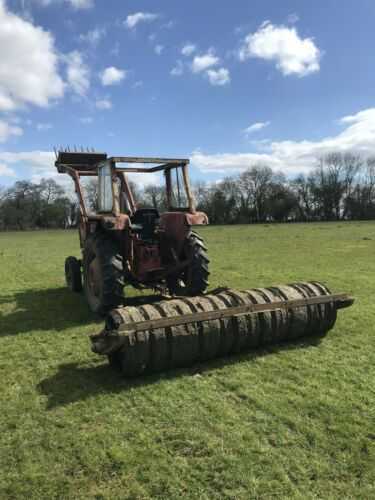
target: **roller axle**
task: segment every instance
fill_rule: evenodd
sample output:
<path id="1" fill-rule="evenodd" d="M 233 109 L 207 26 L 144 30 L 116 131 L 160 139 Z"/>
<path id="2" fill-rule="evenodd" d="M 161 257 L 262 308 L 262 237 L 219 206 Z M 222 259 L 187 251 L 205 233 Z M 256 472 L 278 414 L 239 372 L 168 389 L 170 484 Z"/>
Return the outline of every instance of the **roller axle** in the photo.
<path id="1" fill-rule="evenodd" d="M 157 320 L 148 320 L 135 323 L 129 323 L 121 325 L 118 332 L 138 332 L 155 329 L 194 323 L 197 322 L 227 318 L 227 317 L 274 311 L 283 309 L 286 310 L 305 306 L 330 303 L 334 304 L 337 309 L 348 307 L 353 303 L 353 299 L 346 294 L 331 294 L 323 297 L 314 297 L 303 299 L 291 300 L 287 300 L 263 304 L 252 304 L 241 306 L 233 306 L 226 309 L 222 309 L 215 311 L 187 314 L 183 316 L 175 318 L 164 318 Z"/>

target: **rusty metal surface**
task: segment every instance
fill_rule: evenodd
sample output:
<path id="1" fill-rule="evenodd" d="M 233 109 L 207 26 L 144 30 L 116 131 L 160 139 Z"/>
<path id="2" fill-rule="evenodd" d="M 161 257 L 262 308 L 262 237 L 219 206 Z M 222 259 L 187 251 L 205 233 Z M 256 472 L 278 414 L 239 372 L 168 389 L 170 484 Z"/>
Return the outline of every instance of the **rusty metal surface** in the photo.
<path id="1" fill-rule="evenodd" d="M 158 164 L 163 164 L 180 165 L 189 163 L 189 159 L 164 158 L 150 157 L 135 157 L 117 156 L 115 157 L 110 157 L 109 160 L 118 163 L 138 163 L 147 164 L 151 163 Z"/>
<path id="2" fill-rule="evenodd" d="M 99 219 L 101 222 L 102 227 L 107 230 L 111 230 L 122 231 L 130 227 L 130 219 L 128 215 L 124 214 L 119 214 L 116 216 L 99 216 Z"/>
<path id="3" fill-rule="evenodd" d="M 153 164 L 165 164 L 165 166 L 175 165 L 184 165 L 189 163 L 189 159 L 166 158 L 148 157 L 137 157 L 117 156 L 108 158 L 107 154 L 102 152 L 79 151 L 59 151 L 56 158 L 55 165 L 60 173 L 65 173 L 65 167 L 70 167 L 84 172 L 96 169 L 98 164 L 108 159 L 110 162 L 117 163 L 130 163 Z"/>
<path id="4" fill-rule="evenodd" d="M 197 212 L 193 213 L 186 213 L 186 218 L 187 224 L 191 226 L 194 225 L 207 225 L 209 222 L 207 215 L 203 212 Z"/>
<path id="5" fill-rule="evenodd" d="M 66 173 L 66 166 L 76 170 L 86 171 L 89 170 L 96 169 L 97 164 L 107 159 L 107 153 L 91 152 L 81 152 L 59 151 L 57 157 L 55 164 L 59 173 Z"/>
<path id="6" fill-rule="evenodd" d="M 107 317 L 104 329 L 97 335 L 91 335 L 92 348 L 94 352 L 104 355 L 117 354 L 124 376 L 134 376 L 158 370 L 190 365 L 200 361 L 311 335 L 320 336 L 324 335 L 334 326 L 338 310 L 352 305 L 354 299 L 346 294 L 331 294 L 325 285 L 314 282 L 240 291 L 229 289 L 219 290 L 215 293 L 191 298 L 178 298 L 148 305 L 147 311 L 139 307 L 129 307 L 114 309 Z M 148 349 L 148 363 L 138 361 L 138 345 L 141 341 L 143 352 Z M 158 352 L 159 338 L 163 352 Z"/>
<path id="7" fill-rule="evenodd" d="M 166 212 L 160 215 L 160 226 L 162 230 L 163 230 L 176 240 L 180 240 L 181 238 L 185 238 L 190 226 L 195 225 L 204 225 L 208 224 L 208 218 L 206 214 L 202 212 L 197 212 L 193 213 L 176 211 L 174 212 Z"/>
<path id="8" fill-rule="evenodd" d="M 354 299 L 346 294 L 330 294 L 330 295 L 280 301 L 260 303 L 256 304 L 246 304 L 239 306 L 233 306 L 212 311 L 205 311 L 193 313 L 189 313 L 176 318 L 164 318 L 156 320 L 146 320 L 136 323 L 130 323 L 124 324 L 119 328 L 119 332 L 124 332 L 131 331 L 135 332 L 158 328 L 165 328 L 173 326 L 184 325 L 203 321 L 218 320 L 234 316 L 239 317 L 242 315 L 279 311 L 324 304 L 333 304 L 338 310 L 353 304 Z M 236 292 L 238 295 L 243 292 Z"/>
<path id="9" fill-rule="evenodd" d="M 68 150 L 58 152 L 55 164 L 59 172 L 69 174 L 74 183 L 79 202 L 79 237 L 84 261 L 85 257 L 84 247 L 88 238 L 97 235 L 104 240 L 109 238 L 116 242 L 122 269 L 122 277 L 126 279 L 126 283 L 141 287 L 164 287 L 168 284 L 170 291 L 173 286 L 172 281 L 180 278 L 193 262 L 189 251 L 189 237 L 193 225 L 208 224 L 208 219 L 205 213 L 195 211 L 195 204 L 189 182 L 188 169 L 189 159 L 117 156 L 108 158 L 106 153 L 86 151 L 77 152 Z M 168 202 L 168 211 L 161 214 L 159 221 L 150 229 L 151 224 L 146 221 L 136 224 L 134 220 L 139 211 L 126 175 L 128 171 L 144 173 L 144 172 L 165 171 L 166 195 Z M 113 202 L 111 212 L 91 213 L 86 206 L 83 188 L 81 184 L 81 177 L 97 176 L 99 165 L 105 161 L 111 165 Z M 182 173 L 182 181 L 186 192 L 188 208 L 172 208 L 172 192 L 171 173 L 176 169 Z M 130 164 L 117 168 L 115 162 Z M 204 267 L 208 266 L 208 259 L 205 254 Z M 137 164 L 149 164 L 143 166 Z"/>

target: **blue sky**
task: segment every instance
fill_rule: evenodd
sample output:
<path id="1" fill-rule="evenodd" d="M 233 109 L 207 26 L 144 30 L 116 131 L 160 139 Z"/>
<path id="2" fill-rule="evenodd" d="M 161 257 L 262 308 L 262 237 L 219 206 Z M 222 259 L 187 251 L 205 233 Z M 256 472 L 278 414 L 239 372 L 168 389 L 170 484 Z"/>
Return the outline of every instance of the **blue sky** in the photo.
<path id="1" fill-rule="evenodd" d="M 371 0 L 337 2 L 332 0 L 302 1 L 206 1 L 32 0 L 0 0 L 0 185 L 6 186 L 19 179 L 37 179 L 54 175 L 52 148 L 56 145 L 85 145 L 114 154 L 191 157 L 192 161 L 192 178 L 214 180 L 237 173 L 255 163 L 264 163 L 291 176 L 312 169 L 319 155 L 332 150 L 354 150 L 367 156 L 375 153 L 375 106 L 374 37 L 375 3 Z"/>

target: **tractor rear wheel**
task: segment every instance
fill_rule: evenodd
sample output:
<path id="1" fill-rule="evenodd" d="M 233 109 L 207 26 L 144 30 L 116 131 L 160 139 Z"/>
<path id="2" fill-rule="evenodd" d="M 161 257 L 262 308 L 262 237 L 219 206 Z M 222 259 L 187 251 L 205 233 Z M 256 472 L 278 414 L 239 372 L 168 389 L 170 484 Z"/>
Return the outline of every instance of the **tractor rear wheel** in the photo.
<path id="1" fill-rule="evenodd" d="M 190 264 L 178 275 L 173 275 L 168 277 L 167 280 L 168 289 L 172 295 L 194 296 L 203 293 L 206 289 L 208 285 L 209 267 L 208 269 L 209 260 L 207 254 L 207 249 L 204 244 L 203 240 L 198 234 L 193 231 L 191 231 L 186 238 L 183 250 L 183 259 L 191 259 Z"/>
<path id="2" fill-rule="evenodd" d="M 66 283 L 69 289 L 74 292 L 82 292 L 82 285 L 81 268 L 79 260 L 72 256 L 68 256 L 65 261 L 65 275 Z"/>
<path id="3" fill-rule="evenodd" d="M 123 270 L 123 260 L 116 242 L 107 236 L 100 233 L 91 236 L 86 240 L 83 253 L 84 287 L 85 295 L 90 308 L 95 313 L 103 315 L 109 310 L 122 304 L 123 302 L 123 289 L 124 285 Z"/>

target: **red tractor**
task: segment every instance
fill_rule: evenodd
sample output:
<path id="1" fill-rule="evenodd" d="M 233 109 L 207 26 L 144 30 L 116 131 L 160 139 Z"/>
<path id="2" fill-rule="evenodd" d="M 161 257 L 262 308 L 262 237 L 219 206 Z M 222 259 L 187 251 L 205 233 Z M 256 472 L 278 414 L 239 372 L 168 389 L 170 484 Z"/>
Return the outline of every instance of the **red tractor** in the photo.
<path id="1" fill-rule="evenodd" d="M 101 314 L 124 303 L 123 287 L 128 284 L 138 288 L 153 288 L 159 290 L 168 290 L 171 295 L 185 295 L 192 296 L 203 293 L 207 288 L 209 276 L 207 250 L 201 237 L 191 229 L 193 225 L 208 224 L 206 213 L 196 211 L 188 177 L 188 159 L 177 159 L 120 157 L 108 157 L 104 153 L 59 151 L 55 164 L 59 173 L 67 173 L 73 179 L 79 202 L 79 232 L 82 260 L 72 257 L 66 258 L 65 271 L 67 285 L 73 291 L 79 292 L 83 287 L 88 304 L 93 312 Z M 157 208 L 137 207 L 128 177 L 129 173 L 145 174 L 164 173 L 165 187 L 165 204 L 167 210 L 160 214 Z M 94 212 L 85 199 L 85 187 L 81 181 L 86 175 L 97 179 L 97 189 Z"/>

